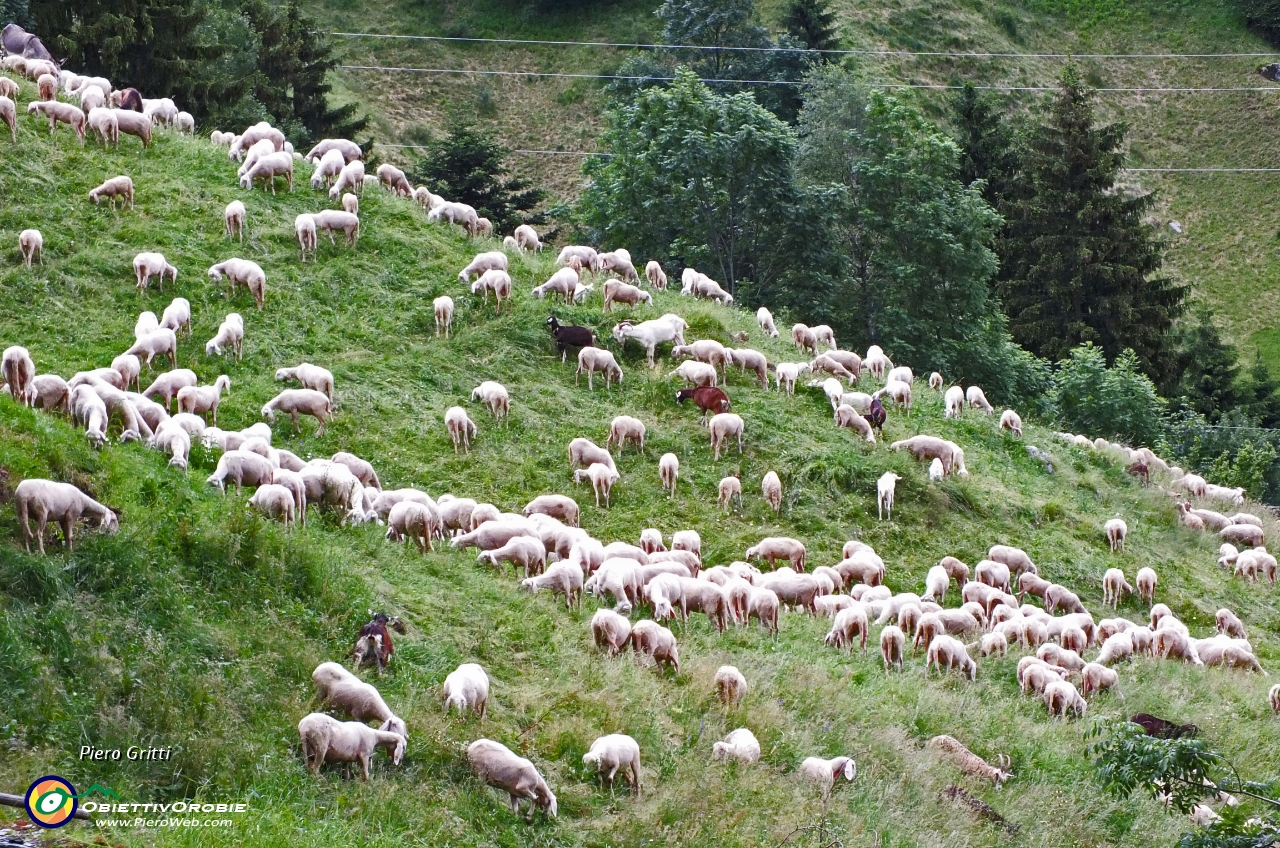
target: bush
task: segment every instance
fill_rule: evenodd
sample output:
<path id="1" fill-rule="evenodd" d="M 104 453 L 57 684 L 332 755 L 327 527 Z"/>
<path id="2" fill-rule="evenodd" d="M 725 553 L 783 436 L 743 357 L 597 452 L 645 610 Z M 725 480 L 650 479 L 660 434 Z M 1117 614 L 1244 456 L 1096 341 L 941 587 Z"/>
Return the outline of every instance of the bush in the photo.
<path id="1" fill-rule="evenodd" d="M 1068 359 L 1061 360 L 1050 397 L 1051 412 L 1067 429 L 1094 437 L 1101 436 L 1141 445 L 1154 445 L 1161 433 L 1164 404 L 1150 379 L 1139 370 L 1137 357 L 1132 350 L 1123 351 L 1112 368 L 1107 367 L 1103 351 L 1090 342 L 1072 350 Z"/>

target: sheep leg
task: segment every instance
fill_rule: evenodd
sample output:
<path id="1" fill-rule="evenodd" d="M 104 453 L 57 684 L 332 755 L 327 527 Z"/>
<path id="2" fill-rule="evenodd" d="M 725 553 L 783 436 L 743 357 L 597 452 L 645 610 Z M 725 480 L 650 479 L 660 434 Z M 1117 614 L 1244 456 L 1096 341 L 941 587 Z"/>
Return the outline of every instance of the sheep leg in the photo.
<path id="1" fill-rule="evenodd" d="M 78 516 L 69 513 L 61 518 L 60 523 L 64 540 L 64 546 L 69 550 L 73 550 L 73 528 Z"/>

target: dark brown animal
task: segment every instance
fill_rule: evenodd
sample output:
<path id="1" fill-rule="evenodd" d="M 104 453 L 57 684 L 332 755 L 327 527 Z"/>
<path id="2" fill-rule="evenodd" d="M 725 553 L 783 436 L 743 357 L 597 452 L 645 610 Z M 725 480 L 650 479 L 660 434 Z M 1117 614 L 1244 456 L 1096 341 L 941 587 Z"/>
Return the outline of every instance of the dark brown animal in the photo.
<path id="1" fill-rule="evenodd" d="M 121 93 L 121 104 L 119 108 L 139 112 L 143 111 L 142 97 L 139 91 L 134 88 L 126 88 Z"/>
<path id="2" fill-rule="evenodd" d="M 866 416 L 866 420 L 870 423 L 875 430 L 882 432 L 887 416 L 883 406 L 879 398 L 873 398 L 871 404 L 869 412 Z"/>
<path id="3" fill-rule="evenodd" d="M 548 318 L 546 323 L 553 336 L 562 355 L 562 363 L 566 360 L 569 348 L 594 347 L 597 339 L 595 333 L 588 328 L 574 325 L 561 325 L 554 315 Z"/>
<path id="4" fill-rule="evenodd" d="M 1150 480 L 1150 470 L 1148 465 L 1142 460 L 1138 460 L 1126 467 L 1127 473 L 1141 479 L 1144 486 L 1149 486 Z"/>
<path id="5" fill-rule="evenodd" d="M 383 613 L 376 613 L 372 620 L 361 628 L 353 653 L 353 663 L 356 670 L 366 664 L 376 664 L 380 673 L 384 670 L 394 652 L 393 642 L 388 628 L 404 633 L 404 628 L 397 618 L 390 618 Z"/>
<path id="6" fill-rule="evenodd" d="M 1145 713 L 1139 713 L 1131 716 L 1130 721 L 1143 727 L 1147 735 L 1165 739 L 1192 738 L 1198 736 L 1199 728 L 1193 724 L 1179 725 L 1164 719 Z"/>
<path id="7" fill-rule="evenodd" d="M 727 394 L 719 388 L 703 386 L 691 389 L 684 389 L 677 391 L 675 398 L 677 403 L 682 403 L 690 398 L 703 412 L 702 420 L 705 421 L 708 413 L 713 414 L 730 411 L 731 405 Z"/>

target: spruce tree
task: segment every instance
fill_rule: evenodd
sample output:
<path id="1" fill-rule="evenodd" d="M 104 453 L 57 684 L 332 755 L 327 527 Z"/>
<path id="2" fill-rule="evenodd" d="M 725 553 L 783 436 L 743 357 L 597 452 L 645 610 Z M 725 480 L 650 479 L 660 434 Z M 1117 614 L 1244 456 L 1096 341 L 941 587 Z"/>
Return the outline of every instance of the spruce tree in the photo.
<path id="1" fill-rule="evenodd" d="M 1124 163 L 1125 124 L 1096 125 L 1091 93 L 1072 66 L 1064 71 L 1058 92 L 1043 106 L 1044 120 L 1027 134 L 1015 196 L 1002 203 L 1006 224 L 996 248 L 1003 263 L 998 287 L 1015 339 L 1038 356 L 1056 360 L 1064 358 L 1072 348 L 1089 341 L 1098 345 L 1111 362 L 1127 347 L 1135 351 L 1143 371 L 1158 378 L 1167 363 L 1164 358 L 1171 324 L 1184 310 L 1185 288 L 1160 275 L 1163 247 L 1143 218 L 1155 200 L 1154 194 L 1133 195 L 1116 189 L 1116 176 Z"/>
<path id="2" fill-rule="evenodd" d="M 1211 423 L 1216 423 L 1223 414 L 1239 405 L 1248 393 L 1242 393 L 1238 388 L 1240 373 L 1236 348 L 1223 340 L 1212 322 L 1212 313 L 1205 310 L 1199 312 L 1197 323 L 1176 333 L 1176 350 L 1169 351 L 1173 364 L 1171 378 L 1162 387 L 1166 396 L 1180 400 Z"/>
<path id="3" fill-rule="evenodd" d="M 835 14 L 829 10 L 826 0 L 792 0 L 783 19 L 783 25 L 787 33 L 808 49 L 815 50 L 838 50 L 838 41 L 835 23 Z"/>
<path id="4" fill-rule="evenodd" d="M 999 212 L 1018 167 L 1014 129 L 1004 115 L 1004 109 L 992 93 L 978 91 L 970 81 L 953 97 L 951 105 L 953 129 L 953 137 L 961 149 L 960 179 L 967 186 L 978 180 L 984 180 L 983 197 Z"/>

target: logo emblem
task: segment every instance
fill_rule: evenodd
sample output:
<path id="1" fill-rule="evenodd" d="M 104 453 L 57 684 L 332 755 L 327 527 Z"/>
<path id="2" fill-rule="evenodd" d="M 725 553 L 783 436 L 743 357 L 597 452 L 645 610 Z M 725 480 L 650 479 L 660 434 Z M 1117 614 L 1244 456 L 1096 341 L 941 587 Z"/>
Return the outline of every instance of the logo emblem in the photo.
<path id="1" fill-rule="evenodd" d="M 75 790 L 71 783 L 58 775 L 49 775 L 38 779 L 31 784 L 25 796 L 26 811 L 32 821 L 38 826 L 49 829 L 61 827 L 71 821 L 78 807 Z"/>

